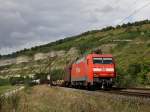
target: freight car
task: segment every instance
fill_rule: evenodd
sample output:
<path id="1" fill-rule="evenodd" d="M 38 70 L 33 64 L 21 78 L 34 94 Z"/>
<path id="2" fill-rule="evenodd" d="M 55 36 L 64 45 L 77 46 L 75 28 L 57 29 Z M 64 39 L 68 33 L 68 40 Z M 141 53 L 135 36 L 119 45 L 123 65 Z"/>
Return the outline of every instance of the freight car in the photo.
<path id="1" fill-rule="evenodd" d="M 115 62 L 113 56 L 110 54 L 97 54 L 93 53 L 95 54 L 89 54 L 79 59 L 69 66 L 67 70 L 68 72 L 64 79 L 65 85 L 65 86 L 80 87 L 86 87 L 91 88 L 95 87 L 102 88 L 111 88 L 113 84 L 113 80 L 116 76 Z"/>

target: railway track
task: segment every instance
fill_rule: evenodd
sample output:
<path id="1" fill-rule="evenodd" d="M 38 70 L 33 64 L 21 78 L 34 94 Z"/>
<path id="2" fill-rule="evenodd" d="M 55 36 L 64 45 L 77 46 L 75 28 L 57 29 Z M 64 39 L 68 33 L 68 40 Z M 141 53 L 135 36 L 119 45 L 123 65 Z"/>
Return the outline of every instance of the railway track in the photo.
<path id="1" fill-rule="evenodd" d="M 109 91 L 99 90 L 97 91 L 102 92 L 103 92 L 107 93 L 120 95 L 129 96 L 139 97 L 150 98 L 150 89 L 140 88 L 130 88 L 126 89 L 128 88 L 124 89 L 115 88 L 115 89 Z"/>
<path id="2" fill-rule="evenodd" d="M 150 98 L 150 89 L 148 88 L 112 88 L 112 90 L 94 90 L 89 93 L 93 92 L 97 92 L 106 93 L 120 95 L 128 96 L 139 97 L 146 98 Z M 78 89 L 80 88 L 76 89 L 74 88 L 72 89 L 78 90 L 82 90 L 88 92 L 88 90 L 84 88 L 83 90 L 83 88 L 81 89 L 82 88 Z"/>

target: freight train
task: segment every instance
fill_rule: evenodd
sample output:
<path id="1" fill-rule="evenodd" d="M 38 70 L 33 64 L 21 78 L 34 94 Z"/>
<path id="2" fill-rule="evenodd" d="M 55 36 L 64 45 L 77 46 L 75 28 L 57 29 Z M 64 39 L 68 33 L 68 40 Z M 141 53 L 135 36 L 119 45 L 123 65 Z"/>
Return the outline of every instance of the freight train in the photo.
<path id="1" fill-rule="evenodd" d="M 110 54 L 100 54 L 92 53 L 94 54 L 89 54 L 79 59 L 72 64 L 70 65 L 72 66 L 68 67 L 68 74 L 65 76 L 64 81 L 65 86 L 78 87 L 84 87 L 91 88 L 96 87 L 104 89 L 107 88 L 111 88 L 113 84 L 113 79 L 117 78 L 116 77 L 116 75 L 115 62 L 113 56 Z"/>

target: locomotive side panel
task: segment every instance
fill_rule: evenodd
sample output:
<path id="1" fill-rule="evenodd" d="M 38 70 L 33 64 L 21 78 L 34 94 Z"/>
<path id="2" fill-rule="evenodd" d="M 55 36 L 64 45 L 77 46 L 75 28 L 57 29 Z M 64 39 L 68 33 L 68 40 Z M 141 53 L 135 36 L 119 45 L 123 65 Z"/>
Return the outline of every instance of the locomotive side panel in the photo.
<path id="1" fill-rule="evenodd" d="M 87 79 L 87 77 L 86 70 L 87 72 L 86 68 L 86 64 L 83 62 L 81 62 L 77 64 L 73 64 L 72 66 L 71 75 L 71 82 L 74 81 L 86 81 Z"/>

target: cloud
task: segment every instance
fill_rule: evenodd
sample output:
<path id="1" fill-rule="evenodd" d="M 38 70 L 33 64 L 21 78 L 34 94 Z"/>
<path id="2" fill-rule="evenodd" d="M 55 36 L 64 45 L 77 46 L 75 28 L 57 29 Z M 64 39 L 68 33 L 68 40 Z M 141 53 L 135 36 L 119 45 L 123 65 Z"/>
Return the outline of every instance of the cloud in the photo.
<path id="1" fill-rule="evenodd" d="M 118 24 L 121 20 L 129 15 L 136 9 L 137 9 L 149 1 L 147 0 L 141 0 L 137 1 L 133 0 L 108 0 L 110 1 L 104 0 L 62 0 L 64 1 L 56 0 L 5 0 L 0 0 L 0 54 L 7 54 L 19 50 L 37 45 L 43 44 L 60 39 L 66 37 L 78 34 L 88 30 L 100 28 L 110 25 L 114 25 Z M 135 15 L 131 18 L 127 19 L 125 22 L 139 20 L 146 19 L 150 18 L 149 13 L 150 7 L 147 7 Z"/>

